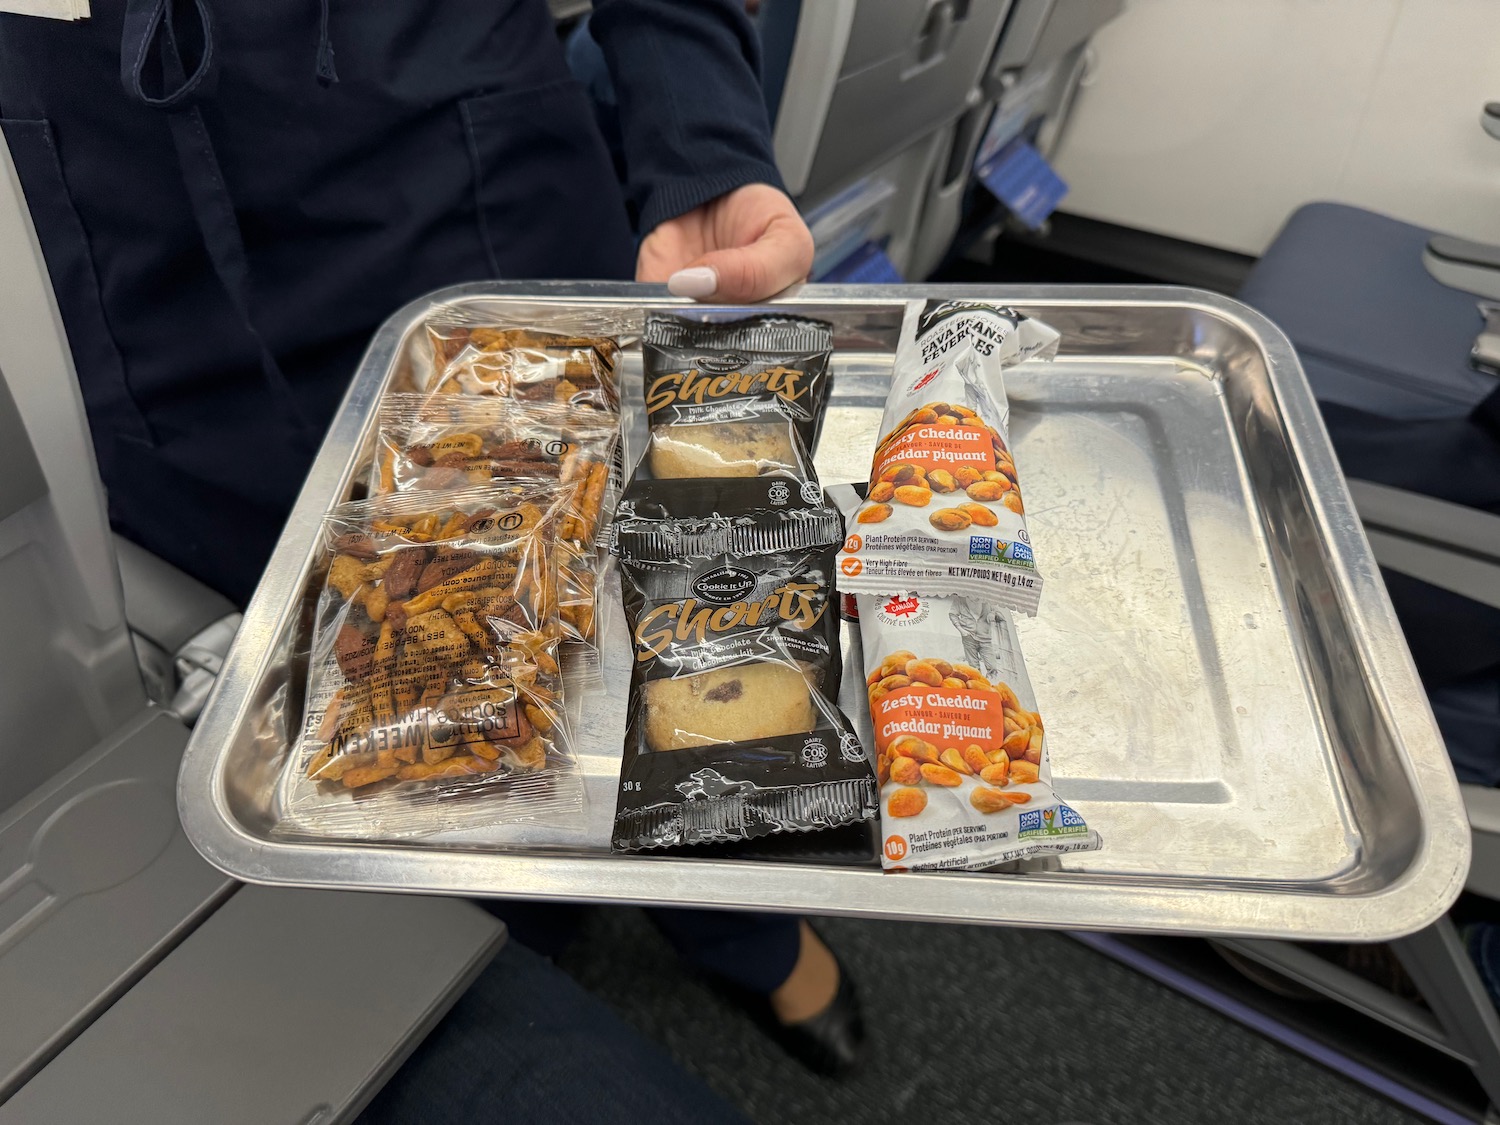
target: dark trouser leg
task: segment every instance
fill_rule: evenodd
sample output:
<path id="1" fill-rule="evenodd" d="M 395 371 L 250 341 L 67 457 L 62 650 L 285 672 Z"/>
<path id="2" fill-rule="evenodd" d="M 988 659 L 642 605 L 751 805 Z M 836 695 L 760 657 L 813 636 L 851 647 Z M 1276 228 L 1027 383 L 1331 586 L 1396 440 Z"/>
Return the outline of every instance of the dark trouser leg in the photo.
<path id="1" fill-rule="evenodd" d="M 657 908 L 648 910 L 649 916 L 676 949 L 680 957 L 702 971 L 756 993 L 766 996 L 786 981 L 797 961 L 800 947 L 799 917 L 793 915 L 711 910 Z"/>
<path id="2" fill-rule="evenodd" d="M 504 923 L 511 938 L 551 961 L 559 958 L 578 936 L 590 911 L 598 908 L 579 903 L 561 902 L 542 902 L 502 899 L 476 899 L 475 903 Z"/>
<path id="3" fill-rule="evenodd" d="M 800 952 L 799 918 L 790 915 L 721 910 L 647 908 L 647 914 L 685 962 L 703 972 L 757 994 L 767 995 L 788 980 Z M 481 906 L 504 921 L 513 939 L 550 958 L 557 958 L 576 935 L 589 909 L 616 909 L 564 903 L 534 903 L 505 900 L 476 900 Z"/>
<path id="4" fill-rule="evenodd" d="M 558 1125 L 611 1125 L 649 1121 L 666 1125 L 696 1125 L 701 1122 L 745 1123 L 742 1115 L 623 1022 L 611 1010 L 538 955 L 512 940 L 374 1099 L 359 1120 L 361 1125 L 390 1125 L 407 1122 L 436 1125 L 498 1121 L 544 1121 Z"/>

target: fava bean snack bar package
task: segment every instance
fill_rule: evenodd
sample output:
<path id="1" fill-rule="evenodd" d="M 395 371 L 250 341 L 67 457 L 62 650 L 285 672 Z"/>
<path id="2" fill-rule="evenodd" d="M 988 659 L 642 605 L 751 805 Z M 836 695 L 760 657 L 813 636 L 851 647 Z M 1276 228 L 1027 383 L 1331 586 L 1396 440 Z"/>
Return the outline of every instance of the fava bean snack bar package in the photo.
<path id="1" fill-rule="evenodd" d="M 970 595 L 941 598 L 900 594 L 857 596 L 881 804 L 882 864 L 888 869 L 983 868 L 1015 860 L 1098 848 L 1100 839 L 1073 808 L 1058 799 L 1052 788 L 1043 718 L 1038 712 L 1010 612 L 999 603 Z"/>
<path id="2" fill-rule="evenodd" d="M 1022 360 L 1054 354 L 1059 336 L 1046 325 L 1004 308 L 966 302 L 932 302 L 917 320 L 914 335 L 901 340 L 872 467 L 867 497 L 853 516 L 840 565 L 842 589 L 867 594 L 897 589 L 929 595 L 968 594 L 990 598 L 1028 614 L 1035 613 L 1042 585 L 1028 534 L 1018 470 L 1009 443 L 1009 407 L 1001 372 Z"/>

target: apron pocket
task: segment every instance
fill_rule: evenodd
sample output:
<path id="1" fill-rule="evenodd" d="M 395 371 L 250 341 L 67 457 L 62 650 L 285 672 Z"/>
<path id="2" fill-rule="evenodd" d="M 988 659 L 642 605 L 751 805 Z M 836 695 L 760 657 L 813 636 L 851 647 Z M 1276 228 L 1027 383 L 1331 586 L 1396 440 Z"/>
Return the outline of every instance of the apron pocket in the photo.
<path id="1" fill-rule="evenodd" d="M 114 452 L 112 435 L 121 434 L 149 444 L 155 440 L 145 418 L 129 390 L 123 358 L 109 328 L 86 232 L 69 194 L 49 122 L 0 118 L 0 129 L 4 133 L 34 225 L 69 342 L 102 473 L 108 478 Z"/>
<path id="2" fill-rule="evenodd" d="M 634 272 L 635 250 L 623 197 L 607 148 L 599 134 L 592 107 L 581 85 L 569 78 L 526 90 L 488 94 L 459 101 L 475 182 L 475 199 L 481 236 L 495 277 L 515 279 L 630 279 Z"/>

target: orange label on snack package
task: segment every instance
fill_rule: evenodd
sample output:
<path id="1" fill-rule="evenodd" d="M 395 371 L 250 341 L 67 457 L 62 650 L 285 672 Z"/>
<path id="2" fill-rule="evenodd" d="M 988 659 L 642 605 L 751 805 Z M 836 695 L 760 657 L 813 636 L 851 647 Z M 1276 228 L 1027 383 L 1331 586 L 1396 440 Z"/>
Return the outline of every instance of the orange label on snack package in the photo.
<path id="1" fill-rule="evenodd" d="M 885 857 L 892 862 L 898 862 L 908 854 L 908 845 L 905 837 L 893 834 L 885 839 L 883 847 Z"/>
<path id="2" fill-rule="evenodd" d="M 940 748 L 977 745 L 986 752 L 1000 748 L 1005 736 L 1002 697 L 997 693 L 961 688 L 944 688 L 915 684 L 894 690 L 874 703 L 871 709 L 877 749 L 884 753 L 894 740 L 903 736 L 917 737 Z"/>
<path id="3" fill-rule="evenodd" d="M 886 470 L 896 464 L 910 464 L 918 466 L 929 472 L 935 469 L 954 470 L 963 466 L 969 466 L 980 472 L 994 470 L 996 466 L 992 437 L 988 430 L 972 427 L 932 424 L 921 424 L 907 429 L 878 450 L 872 469 L 872 480 L 878 481 Z"/>

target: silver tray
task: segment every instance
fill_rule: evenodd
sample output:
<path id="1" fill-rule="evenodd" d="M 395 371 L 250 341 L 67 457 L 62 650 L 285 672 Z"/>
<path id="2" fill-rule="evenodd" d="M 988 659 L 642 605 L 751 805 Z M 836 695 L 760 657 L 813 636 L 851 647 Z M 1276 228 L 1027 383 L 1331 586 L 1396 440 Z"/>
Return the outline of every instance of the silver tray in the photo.
<path id="1" fill-rule="evenodd" d="M 782 859 L 609 855 L 607 841 L 617 787 L 628 653 L 616 598 L 606 606 L 605 690 L 572 697 L 590 800 L 585 821 L 568 829 L 513 825 L 475 834 L 376 844 L 286 836 L 276 794 L 288 747 L 281 715 L 299 695 L 296 649 L 318 524 L 328 505 L 349 495 L 373 434 L 375 402 L 422 362 L 422 319 L 440 304 L 565 316 L 680 305 L 654 286 L 484 283 L 451 288 L 402 309 L 375 336 L 305 486 L 182 763 L 178 802 L 188 836 L 211 863 L 245 881 L 285 885 L 725 907 L 1056 927 L 1374 941 L 1414 931 L 1440 915 L 1462 887 L 1469 860 L 1468 825 L 1448 760 L 1294 352 L 1277 328 L 1236 301 L 1197 291 L 1141 287 L 808 287 L 777 303 L 833 320 L 837 338 L 833 397 L 817 458 L 824 485 L 865 476 L 905 303 L 920 296 L 998 299 L 1046 319 L 1064 338 L 1057 361 L 1020 367 L 1009 379 L 1016 453 L 1027 477 L 1028 517 L 1046 587 L 1039 617 L 1022 623 L 1021 639 L 1048 731 L 1058 791 L 1103 834 L 1104 848 L 1003 873 L 881 874 L 873 831 L 842 852 L 793 852 Z M 623 384 L 639 398 L 639 355 L 627 350 Z M 845 711 L 866 716 L 858 673 Z"/>

